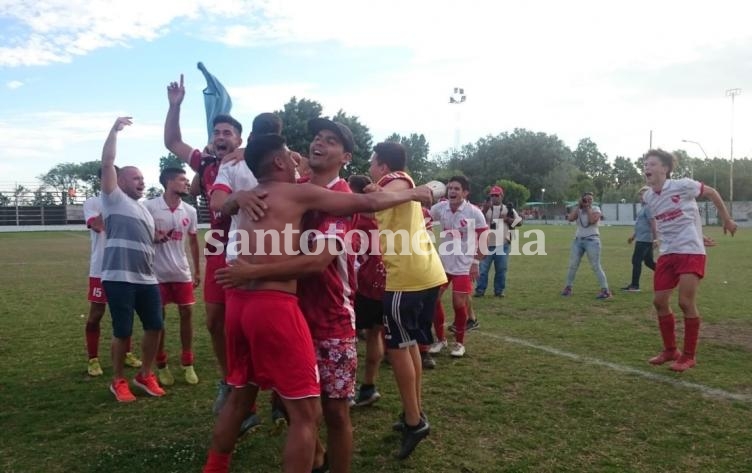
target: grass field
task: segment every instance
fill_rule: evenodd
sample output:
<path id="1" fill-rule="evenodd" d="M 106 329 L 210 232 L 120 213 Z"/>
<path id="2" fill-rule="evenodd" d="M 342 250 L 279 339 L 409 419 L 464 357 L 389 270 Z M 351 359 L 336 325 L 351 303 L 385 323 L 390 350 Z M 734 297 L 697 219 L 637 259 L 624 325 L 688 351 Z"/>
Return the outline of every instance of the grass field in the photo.
<path id="1" fill-rule="evenodd" d="M 699 305 L 703 317 L 697 367 L 681 375 L 645 362 L 661 348 L 651 302 L 652 272 L 643 273 L 641 294 L 618 293 L 609 301 L 596 301 L 597 284 L 586 261 L 581 266 L 571 299 L 560 298 L 574 227 L 544 226 L 547 256 L 519 256 L 511 258 L 506 299 L 474 299 L 481 326 L 467 337 L 468 356 L 458 361 L 441 354 L 436 370 L 425 373 L 425 410 L 432 424 L 432 433 L 409 460 L 400 463 L 392 458 L 399 439 L 389 428 L 400 408 L 390 368 L 383 367 L 379 385 L 383 398 L 375 406 L 353 412 L 356 446 L 353 471 L 360 472 L 733 472 L 752 472 L 752 355 L 752 318 L 746 294 L 752 274 L 752 234 L 743 231 L 734 238 L 724 237 L 718 228 L 705 229 L 719 244 L 710 250 L 706 277 L 701 286 Z M 109 315 L 104 318 L 100 351 L 106 376 L 94 379 L 87 377 L 84 338 L 89 239 L 86 232 L 1 234 L 0 356 L 0 472 L 180 472 L 201 471 L 214 421 L 210 411 L 217 375 L 203 321 L 203 304 L 195 308 L 195 347 L 200 385 L 188 386 L 180 377 L 164 399 L 140 399 L 130 405 L 118 405 L 106 388 L 111 372 L 109 358 Z M 282 436 L 272 434 L 266 393 L 258 404 L 265 427 L 240 442 L 233 460 L 233 472 L 279 472 Z M 612 288 L 624 286 L 629 280 L 631 247 L 625 243 L 631 227 L 603 227 L 604 266 Z M 172 307 L 168 316 L 168 348 L 175 365 L 179 355 L 176 311 Z"/>

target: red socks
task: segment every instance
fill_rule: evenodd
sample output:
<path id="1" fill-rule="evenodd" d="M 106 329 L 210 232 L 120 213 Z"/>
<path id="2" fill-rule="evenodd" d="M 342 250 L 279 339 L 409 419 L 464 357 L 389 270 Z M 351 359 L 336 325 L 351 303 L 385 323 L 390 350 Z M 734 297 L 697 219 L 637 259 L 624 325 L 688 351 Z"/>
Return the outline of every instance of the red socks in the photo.
<path id="1" fill-rule="evenodd" d="M 194 355 L 192 351 L 182 351 L 181 356 L 181 364 L 184 366 L 190 366 L 194 364 Z"/>
<path id="2" fill-rule="evenodd" d="M 87 322 L 85 330 L 85 334 L 86 346 L 89 359 L 98 357 L 98 350 L 100 335 L 100 325 L 96 323 Z"/>
<path id="3" fill-rule="evenodd" d="M 665 350 L 671 351 L 676 349 L 675 322 L 674 314 L 671 313 L 667 315 L 658 317 L 659 326 Z"/>
<path id="4" fill-rule="evenodd" d="M 445 340 L 445 333 L 444 329 L 445 317 L 443 306 L 440 300 L 435 303 L 436 305 L 433 322 L 434 324 L 434 328 L 438 341 Z"/>
<path id="5" fill-rule="evenodd" d="M 161 352 L 156 355 L 156 359 L 157 367 L 159 368 L 163 368 L 167 365 L 168 356 L 166 352 Z"/>
<path id="6" fill-rule="evenodd" d="M 466 330 L 468 314 L 467 305 L 462 307 L 454 307 L 455 315 L 455 338 L 458 343 L 464 344 L 464 337 Z"/>
<path id="7" fill-rule="evenodd" d="M 231 457 L 231 454 L 224 454 L 216 452 L 210 449 L 208 458 L 202 473 L 227 473 L 229 470 L 229 465 Z"/>
<path id="8" fill-rule="evenodd" d="M 126 340 L 126 352 L 132 352 L 132 337 L 128 337 Z"/>
<path id="9" fill-rule="evenodd" d="M 685 326 L 683 355 L 687 358 L 693 358 L 695 357 L 699 334 L 700 322 L 699 316 L 695 318 L 685 318 L 684 321 Z"/>

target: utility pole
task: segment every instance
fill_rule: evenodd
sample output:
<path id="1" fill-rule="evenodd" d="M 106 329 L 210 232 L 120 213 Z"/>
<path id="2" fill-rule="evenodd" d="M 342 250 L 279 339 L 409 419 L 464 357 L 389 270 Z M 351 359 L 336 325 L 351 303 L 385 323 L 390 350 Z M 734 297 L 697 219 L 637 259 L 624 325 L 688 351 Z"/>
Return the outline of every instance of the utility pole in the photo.
<path id="1" fill-rule="evenodd" d="M 735 88 L 726 90 L 726 96 L 731 96 L 731 127 L 730 150 L 730 173 L 729 204 L 729 211 L 731 215 L 733 219 L 733 176 L 734 158 L 733 154 L 734 134 L 734 108 L 735 96 L 740 95 L 742 91 L 740 88 Z"/>

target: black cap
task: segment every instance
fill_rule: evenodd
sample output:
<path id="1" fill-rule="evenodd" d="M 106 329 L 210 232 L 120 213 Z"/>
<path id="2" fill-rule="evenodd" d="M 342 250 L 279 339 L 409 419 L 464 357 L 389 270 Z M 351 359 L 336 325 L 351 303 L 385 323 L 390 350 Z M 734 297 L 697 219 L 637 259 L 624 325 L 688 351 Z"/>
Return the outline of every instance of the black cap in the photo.
<path id="1" fill-rule="evenodd" d="M 308 130 L 314 136 L 322 130 L 328 130 L 334 132 L 339 138 L 343 145 L 345 152 L 353 153 L 354 149 L 354 139 L 351 130 L 345 125 L 341 123 L 332 121 L 325 118 L 315 118 L 308 121 Z"/>

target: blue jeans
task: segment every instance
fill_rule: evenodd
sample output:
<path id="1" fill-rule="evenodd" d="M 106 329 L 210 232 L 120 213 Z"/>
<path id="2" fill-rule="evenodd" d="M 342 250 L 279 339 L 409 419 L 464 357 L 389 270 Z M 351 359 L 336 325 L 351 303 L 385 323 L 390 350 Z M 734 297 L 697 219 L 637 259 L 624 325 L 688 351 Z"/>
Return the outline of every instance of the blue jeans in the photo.
<path id="1" fill-rule="evenodd" d="M 510 243 L 505 243 L 503 247 L 495 246 L 488 246 L 489 254 L 480 262 L 479 271 L 479 277 L 476 285 L 475 294 L 484 294 L 487 288 L 489 271 L 492 263 L 494 264 L 495 273 L 494 280 L 494 294 L 500 294 L 504 292 L 506 285 L 506 274 L 508 266 L 508 255 L 510 251 Z"/>
<path id="2" fill-rule="evenodd" d="M 592 237 L 590 238 L 575 238 L 572 244 L 569 262 L 569 266 L 566 283 L 566 286 L 571 287 L 573 284 L 577 270 L 581 261 L 583 254 L 587 255 L 589 261 L 593 271 L 602 289 L 608 289 L 608 285 L 606 276 L 600 264 L 600 255 L 601 245 L 599 237 Z"/>

